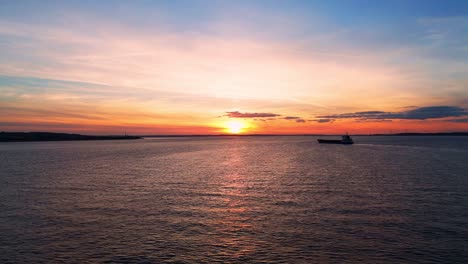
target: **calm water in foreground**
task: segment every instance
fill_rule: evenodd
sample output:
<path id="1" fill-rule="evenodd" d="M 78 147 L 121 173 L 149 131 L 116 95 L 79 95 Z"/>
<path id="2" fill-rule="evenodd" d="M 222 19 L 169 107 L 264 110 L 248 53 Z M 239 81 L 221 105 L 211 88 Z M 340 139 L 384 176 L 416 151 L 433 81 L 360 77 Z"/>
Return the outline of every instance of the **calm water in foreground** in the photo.
<path id="1" fill-rule="evenodd" d="M 351 146 L 317 144 L 315 137 L 215 137 L 201 138 L 148 139 L 133 141 L 46 142 L 36 143 L 0 143 L 0 263 L 72 262 L 203 263 L 225 262 L 230 263 L 317 263 L 321 262 L 360 263 L 468 263 L 468 137 L 355 137 L 356 144 Z"/>

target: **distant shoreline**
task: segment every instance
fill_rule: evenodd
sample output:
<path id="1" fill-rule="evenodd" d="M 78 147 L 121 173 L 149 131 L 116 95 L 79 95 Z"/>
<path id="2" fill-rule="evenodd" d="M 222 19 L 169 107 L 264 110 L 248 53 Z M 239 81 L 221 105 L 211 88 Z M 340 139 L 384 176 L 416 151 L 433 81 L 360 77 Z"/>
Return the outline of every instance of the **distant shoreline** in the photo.
<path id="1" fill-rule="evenodd" d="M 40 132 L 0 132 L 0 142 L 27 142 L 50 141 L 75 141 L 98 140 L 129 140 L 140 139 L 143 137 L 135 136 L 129 136 L 125 135 L 121 136 L 98 136 L 86 135 L 74 134 L 62 133 Z"/>
<path id="2" fill-rule="evenodd" d="M 341 134 L 231 134 L 193 135 L 142 135 L 136 136 L 120 135 L 87 135 L 63 133 L 43 132 L 0 132 L 0 142 L 23 142 L 58 141 L 76 141 L 99 140 L 132 140 L 146 138 L 167 138 L 196 137 L 262 137 L 285 136 L 341 136 Z M 407 133 L 385 134 L 351 134 L 351 136 L 468 136 L 468 132 L 445 132 L 443 133 Z"/>

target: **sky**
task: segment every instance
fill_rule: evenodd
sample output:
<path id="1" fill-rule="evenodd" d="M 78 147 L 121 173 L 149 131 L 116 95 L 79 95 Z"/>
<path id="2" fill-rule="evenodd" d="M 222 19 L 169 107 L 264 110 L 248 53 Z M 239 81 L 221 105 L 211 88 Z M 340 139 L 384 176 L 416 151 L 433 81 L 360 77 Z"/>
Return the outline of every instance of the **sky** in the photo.
<path id="1" fill-rule="evenodd" d="M 468 131 L 468 1 L 390 1 L 353 0 L 341 1 L 214 1 L 1 1 L 0 16 L 0 131 L 43 131 L 91 134 L 218 134 L 233 133 L 256 134 L 312 134 L 430 132 Z"/>

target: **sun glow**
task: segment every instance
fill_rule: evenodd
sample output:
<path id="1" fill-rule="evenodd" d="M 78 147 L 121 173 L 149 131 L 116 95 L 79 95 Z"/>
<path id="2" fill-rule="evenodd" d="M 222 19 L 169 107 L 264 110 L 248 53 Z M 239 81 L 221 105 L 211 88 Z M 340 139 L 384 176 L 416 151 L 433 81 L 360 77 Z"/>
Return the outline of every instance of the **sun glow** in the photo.
<path id="1" fill-rule="evenodd" d="M 244 123 L 244 122 L 237 120 L 230 120 L 232 121 L 228 121 L 225 126 L 226 126 L 226 131 L 229 133 L 234 134 L 238 134 L 242 132 L 243 132 L 246 127 Z"/>

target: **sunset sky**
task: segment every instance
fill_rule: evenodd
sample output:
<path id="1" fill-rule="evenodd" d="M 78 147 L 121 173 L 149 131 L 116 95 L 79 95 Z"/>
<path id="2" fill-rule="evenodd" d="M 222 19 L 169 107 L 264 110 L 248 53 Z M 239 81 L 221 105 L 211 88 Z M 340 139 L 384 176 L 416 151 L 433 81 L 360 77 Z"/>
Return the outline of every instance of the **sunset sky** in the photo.
<path id="1" fill-rule="evenodd" d="M 93 134 L 182 134 L 257 133 L 267 134 L 362 133 L 468 131 L 468 1 L 310 1 L 271 1 L 2 1 L 0 9 L 0 131 L 45 131 Z"/>

